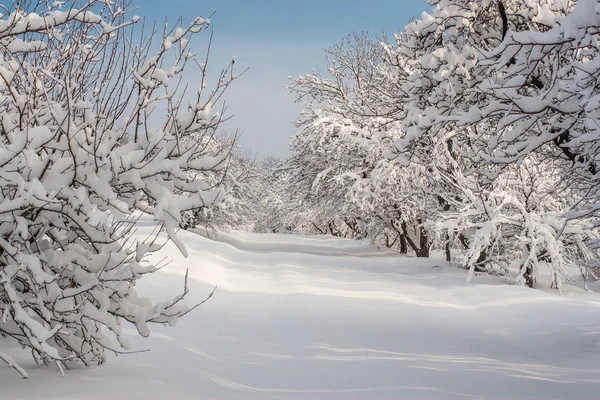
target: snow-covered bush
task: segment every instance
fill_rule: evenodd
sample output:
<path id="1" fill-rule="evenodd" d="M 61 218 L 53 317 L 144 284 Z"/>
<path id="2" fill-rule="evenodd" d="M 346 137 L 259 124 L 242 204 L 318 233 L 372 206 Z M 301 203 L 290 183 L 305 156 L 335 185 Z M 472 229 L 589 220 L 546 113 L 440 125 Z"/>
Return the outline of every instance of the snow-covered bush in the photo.
<path id="1" fill-rule="evenodd" d="M 582 261 L 583 251 L 582 245 L 587 235 L 591 234 L 590 225 L 582 221 L 575 223 L 565 223 L 564 213 L 572 208 L 579 200 L 576 193 L 568 194 L 560 189 L 563 178 L 562 170 L 548 161 L 542 161 L 533 154 L 520 165 L 507 167 L 492 185 L 481 185 L 474 179 L 461 179 L 462 183 L 470 182 L 470 186 L 464 188 L 464 193 L 469 193 L 470 200 L 465 208 L 454 213 L 446 213 L 441 224 L 452 230 L 473 233 L 466 235 L 472 239 L 465 256 L 465 264 L 470 270 L 470 277 L 476 267 L 497 273 L 514 275 L 518 281 L 532 287 L 534 286 L 542 267 L 548 267 L 552 274 L 552 285 L 558 289 L 568 277 L 567 267 L 576 265 Z"/>
<path id="2" fill-rule="evenodd" d="M 180 304 L 188 289 L 170 302 L 153 305 L 148 298 L 139 298 L 134 289 L 137 280 L 158 268 L 145 262 L 145 255 L 160 248 L 155 236 L 142 243 L 131 242 L 131 230 L 136 220 L 134 208 L 152 208 L 156 219 L 185 255 L 186 250 L 176 236 L 181 212 L 211 205 L 222 198 L 222 191 L 212 183 L 189 177 L 217 173 L 230 151 L 206 152 L 206 141 L 197 138 L 212 138 L 223 116 L 212 110 L 231 81 L 236 77 L 230 64 L 211 88 L 206 78 L 206 65 L 196 62 L 189 40 L 208 29 L 210 21 L 199 17 L 186 26 L 165 27 L 165 36 L 147 35 L 135 27 L 144 22 L 124 9 L 129 2 L 97 0 L 80 1 L 50 2 L 15 1 L 0 18 L 0 233 L 0 334 L 18 341 L 39 363 L 55 362 L 62 370 L 70 361 L 91 365 L 104 362 L 106 350 L 120 352 L 130 349 L 121 326 L 126 321 L 135 325 L 142 336 L 149 335 L 148 323 L 173 323 L 189 309 Z M 185 93 L 180 82 L 187 67 L 197 67 L 203 83 L 189 104 L 184 102 Z M 27 374 L 6 356 L 0 356 L 23 375 Z"/>

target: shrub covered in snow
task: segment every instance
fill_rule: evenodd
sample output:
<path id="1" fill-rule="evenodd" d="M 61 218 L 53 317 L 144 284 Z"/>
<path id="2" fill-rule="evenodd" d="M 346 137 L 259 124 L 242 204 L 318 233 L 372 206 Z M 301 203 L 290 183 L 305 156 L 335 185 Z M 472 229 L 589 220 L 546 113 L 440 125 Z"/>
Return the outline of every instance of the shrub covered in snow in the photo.
<path id="1" fill-rule="evenodd" d="M 232 63 L 224 69 L 211 88 L 206 77 L 206 58 L 197 63 L 189 40 L 209 29 L 210 20 L 196 17 L 189 25 L 166 28 L 164 36 L 146 35 L 135 27 L 145 22 L 125 11 L 126 2 L 97 0 L 63 2 L 16 1 L 0 19 L 0 239 L 0 332 L 30 349 L 36 362 L 55 363 L 62 369 L 71 361 L 91 365 L 104 362 L 106 350 L 121 352 L 131 348 L 123 335 L 122 324 L 127 321 L 135 325 L 142 336 L 149 335 L 148 323 L 173 323 L 189 309 L 180 304 L 188 289 L 170 302 L 153 305 L 149 299 L 138 297 L 134 289 L 137 280 L 158 268 L 145 262 L 145 255 L 161 248 L 154 235 L 144 242 L 131 242 L 131 230 L 135 220 L 134 209 L 151 206 L 160 225 L 185 254 L 176 234 L 182 212 L 212 205 L 223 197 L 221 189 L 207 178 L 220 173 L 230 152 L 226 145 L 215 150 L 208 145 L 224 115 L 213 110 L 235 76 Z M 186 97 L 181 80 L 188 67 L 196 68 L 202 82 L 197 92 Z M 0 355 L 23 375 L 27 375 L 6 356 Z"/>

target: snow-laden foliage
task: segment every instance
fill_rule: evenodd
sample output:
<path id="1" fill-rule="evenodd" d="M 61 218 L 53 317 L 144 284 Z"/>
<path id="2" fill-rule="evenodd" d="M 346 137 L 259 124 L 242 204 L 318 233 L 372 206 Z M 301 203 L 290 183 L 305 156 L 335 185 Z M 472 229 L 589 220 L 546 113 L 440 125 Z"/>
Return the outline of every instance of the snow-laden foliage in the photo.
<path id="1" fill-rule="evenodd" d="M 153 305 L 149 299 L 137 297 L 134 287 L 138 279 L 158 268 L 145 262 L 145 255 L 160 248 L 155 236 L 142 243 L 130 241 L 135 208 L 152 209 L 158 222 L 185 255 L 185 249 L 176 236 L 181 212 L 209 206 L 224 197 L 218 186 L 200 177 L 221 173 L 230 150 L 209 151 L 207 147 L 223 116 L 212 110 L 235 75 L 230 64 L 211 88 L 206 79 L 206 58 L 197 63 L 189 41 L 209 28 L 209 20 L 198 17 L 189 24 L 165 29 L 164 36 L 134 28 L 144 22 L 126 11 L 127 2 L 92 0 L 57 2 L 15 2 L 0 19 L 0 249 L 0 332 L 30 349 L 36 362 L 55 362 L 62 370 L 71 360 L 88 365 L 103 363 L 106 350 L 118 352 L 131 348 L 123 335 L 122 322 L 132 322 L 143 337 L 149 335 L 148 323 L 173 323 L 189 309 L 180 303 L 188 289 L 171 301 Z M 200 88 L 185 104 L 181 81 L 185 68 L 199 66 Z M 25 376 L 25 372 L 2 355 L 4 359 Z"/>
<path id="2" fill-rule="evenodd" d="M 400 167 L 390 158 L 388 149 L 397 138 L 402 111 L 394 96 L 398 88 L 393 69 L 384 63 L 385 53 L 379 43 L 366 34 L 353 34 L 327 50 L 327 75 L 316 71 L 309 75 L 291 79 L 288 89 L 297 96 L 298 101 L 304 101 L 306 109 L 296 123 L 300 130 L 292 141 L 292 156 L 286 165 L 290 171 L 289 182 L 296 194 L 297 211 L 306 216 L 316 232 L 351 237 L 367 236 L 388 246 L 398 245 L 402 252 L 407 252 L 408 242 L 417 255 L 428 255 L 430 241 L 422 225 L 427 204 L 423 199 L 423 191 L 419 183 L 418 165 L 413 164 L 408 168 Z"/>
<path id="3" fill-rule="evenodd" d="M 599 107 L 597 82 L 600 78 L 598 35 L 600 24 L 600 9 L 595 1 L 551 3 L 538 18 L 544 29 L 521 31 L 508 30 L 502 44 L 482 53 L 480 64 L 486 78 L 472 91 L 483 100 L 464 113 L 452 118 L 459 126 L 486 125 L 495 127 L 493 137 L 486 135 L 473 137 L 474 162 L 488 170 L 488 179 L 493 180 L 507 168 L 523 165 L 532 153 L 542 160 L 552 160 L 552 164 L 561 171 L 560 182 L 550 189 L 556 197 L 570 199 L 559 218 L 561 227 L 554 235 L 559 242 L 571 242 L 569 232 L 576 231 L 578 251 L 574 260 L 586 265 L 597 263 L 598 255 L 594 249 L 598 243 L 597 221 L 600 196 L 598 174 L 600 155 Z M 539 172 L 547 175 L 549 171 L 545 169 Z"/>
<path id="4" fill-rule="evenodd" d="M 449 0 L 437 2 L 432 12 L 409 24 L 402 34 L 397 35 L 397 48 L 387 48 L 399 70 L 407 112 L 402 125 L 403 137 L 394 144 L 400 160 L 404 157 L 431 165 L 445 210 L 437 215 L 438 227 L 445 227 L 467 249 L 464 261 L 466 267 L 515 272 L 518 280 L 533 287 L 540 265 L 549 266 L 553 272 L 553 285 L 559 287 L 568 276 L 564 265 L 589 261 L 590 251 L 584 243 L 596 235 L 589 221 L 568 222 L 566 218 L 585 201 L 586 195 L 580 184 L 570 185 L 566 181 L 580 181 L 579 176 L 574 177 L 564 161 L 568 146 L 554 139 L 563 134 L 563 142 L 570 139 L 557 125 L 558 119 L 544 121 L 532 114 L 543 104 L 557 104 L 541 89 L 562 68 L 556 60 L 571 58 L 547 46 L 559 39 L 552 38 L 552 26 L 573 9 L 573 2 L 545 1 L 493 1 L 473 2 Z M 506 45 L 519 36 L 526 44 L 534 37 L 545 37 L 538 49 L 523 48 L 523 59 L 519 61 Z M 533 137 L 551 129 L 555 135 L 543 142 Z M 565 19 L 577 18 L 576 12 Z M 503 70 L 513 71 L 502 77 Z"/>
<path id="5" fill-rule="evenodd" d="M 253 231 L 263 209 L 261 203 L 266 193 L 270 191 L 264 184 L 264 178 L 261 174 L 260 168 L 252 157 L 235 148 L 235 138 L 231 140 L 213 140 L 221 150 L 232 149 L 232 154 L 228 159 L 222 174 L 211 176 L 214 185 L 219 187 L 223 193 L 222 200 L 212 206 L 188 211 L 182 214 L 181 227 L 185 229 L 197 227 L 206 229 L 210 231 L 222 230 L 226 231 L 235 230 Z"/>
<path id="6" fill-rule="evenodd" d="M 451 247 L 463 253 L 462 264 L 471 270 L 513 274 L 517 281 L 533 287 L 542 267 L 551 269 L 553 286 L 558 287 L 568 278 L 568 266 L 593 267 L 598 259 L 598 164 L 600 160 L 597 81 L 600 77 L 598 50 L 599 6 L 593 1 L 521 0 L 430 0 L 433 8 L 395 35 L 395 43 L 375 44 L 358 35 L 328 50 L 327 77 L 318 72 L 292 80 L 289 87 L 307 106 L 298 124 L 301 129 L 292 142 L 291 181 L 309 210 L 324 210 L 311 216 L 313 220 L 326 221 L 349 217 L 361 223 L 360 233 L 390 245 L 390 234 L 396 234 L 401 248 L 410 243 L 416 253 L 431 245 L 444 247 L 449 260 Z M 416 245 L 413 233 L 424 233 L 423 246 Z"/>
<path id="7" fill-rule="evenodd" d="M 471 90 L 486 78 L 485 72 L 479 61 L 480 52 L 495 47 L 502 41 L 509 22 L 514 29 L 526 29 L 534 25 L 535 13 L 539 11 L 538 4 L 533 3 L 485 1 L 481 2 L 448 0 L 435 2 L 431 12 L 410 23 L 403 32 L 396 35 L 396 46 L 385 46 L 390 62 L 396 69 L 396 79 L 401 90 L 396 93 L 397 100 L 404 108 L 399 133 L 392 150 L 400 164 L 416 163 L 425 167 L 428 174 L 427 190 L 431 204 L 438 203 L 428 216 L 430 225 L 451 228 L 440 233 L 449 243 L 475 255 L 465 257 L 465 264 L 471 268 L 483 269 L 492 267 L 486 247 L 480 247 L 476 229 L 459 226 L 450 227 L 448 214 L 453 216 L 473 206 L 473 194 L 485 203 L 481 195 L 481 174 L 487 174 L 487 170 L 482 170 L 473 161 L 472 137 L 484 132 L 494 134 L 493 127 L 488 125 L 470 125 L 460 129 L 443 118 L 465 111 L 478 102 L 482 99 Z"/>
<path id="8" fill-rule="evenodd" d="M 252 180 L 252 185 L 256 194 L 254 205 L 255 212 L 254 225 L 254 231 L 264 233 L 289 232 L 295 224 L 290 223 L 290 217 L 294 218 L 296 214 L 289 212 L 292 205 L 292 193 L 289 189 L 288 180 L 289 175 L 284 167 L 284 161 L 278 157 L 274 156 L 268 156 L 256 163 L 256 170 L 255 179 Z"/>

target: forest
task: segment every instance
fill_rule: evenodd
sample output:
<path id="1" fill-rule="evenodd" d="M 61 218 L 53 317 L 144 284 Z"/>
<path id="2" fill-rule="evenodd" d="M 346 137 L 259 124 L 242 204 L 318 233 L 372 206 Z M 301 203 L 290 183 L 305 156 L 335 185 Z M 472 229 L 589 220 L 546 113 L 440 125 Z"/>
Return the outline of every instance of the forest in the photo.
<path id="1" fill-rule="evenodd" d="M 209 374 L 216 367 L 206 365 L 202 373 L 207 382 L 248 394 L 248 398 L 501 398 L 501 389 L 483 383 L 472 393 L 462 386 L 479 356 L 493 374 L 502 374 L 508 385 L 521 367 L 531 378 L 514 386 L 515 394 L 539 393 L 527 385 L 537 379 L 554 383 L 539 398 L 593 398 L 597 392 L 597 335 L 594 316 L 600 290 L 600 3 L 594 0 L 429 0 L 428 10 L 392 36 L 357 29 L 324 50 L 325 64 L 292 78 L 282 87 L 302 106 L 291 134 L 289 156 L 258 157 L 238 142 L 244 126 L 232 132 L 222 127 L 235 124 L 235 111 L 227 106 L 228 89 L 246 77 L 247 67 L 233 57 L 224 65 L 214 64 L 212 16 L 183 17 L 174 23 L 155 22 L 134 13 L 143 13 L 144 5 L 127 0 L 0 1 L 0 382 L 15 399 L 28 390 L 9 377 L 28 378 L 32 372 L 46 385 L 71 373 L 94 377 L 94 370 L 112 356 L 147 357 L 137 353 L 146 345 L 137 339 L 189 319 L 190 331 L 211 325 L 211 320 L 257 330 L 226 301 L 268 302 L 261 308 L 256 306 L 256 323 L 269 317 L 270 325 L 294 315 L 308 327 L 319 315 L 326 320 L 337 313 L 358 336 L 362 314 L 355 324 L 348 304 L 366 302 L 375 314 L 401 303 L 402 316 L 418 320 L 415 331 L 428 335 L 437 320 L 450 333 L 453 323 L 443 312 L 457 313 L 456 320 L 498 306 L 498 326 L 488 329 L 513 331 L 515 342 L 488 342 L 513 348 L 532 342 L 535 325 L 550 331 L 566 317 L 572 326 L 502 362 L 503 353 L 480 351 L 442 336 L 430 341 L 388 326 L 397 316 L 392 313 L 373 322 L 382 328 L 363 335 L 373 340 L 389 330 L 398 332 L 421 353 L 444 342 L 465 358 L 467 377 L 444 379 L 425 390 L 396 385 L 397 377 L 363 375 L 365 388 L 259 389 Z M 305 343 L 310 347 L 342 356 L 354 352 L 373 363 L 373 347 L 343 350 L 344 333 L 332 334 L 329 341 Z M 424 369 L 454 363 L 446 352 L 411 355 Z M 304 295 L 315 313 L 300 307 L 266 317 L 260 313 Z M 239 351 L 253 359 L 285 360 L 289 356 L 253 349 L 251 343 Z M 484 318 L 481 324 L 465 322 L 466 338 L 489 334 L 486 326 L 496 324 Z M 176 398 L 231 398 L 231 393 L 180 392 Z M 382 341 L 391 347 L 374 354 L 405 357 L 405 349 L 395 349 L 393 334 Z M 295 346 L 293 332 L 271 338 Z M 160 285 L 177 275 L 176 294 Z M 394 370 L 392 365 L 366 365 L 373 370 Z M 219 300 L 220 292 L 237 294 L 229 300 Z M 120 364 L 121 357 L 110 360 L 108 369 Z M 45 365 L 50 373 L 40 372 L 35 365 Z M 301 348 L 290 358 L 301 360 Z M 431 376 L 417 375 L 430 385 Z"/>

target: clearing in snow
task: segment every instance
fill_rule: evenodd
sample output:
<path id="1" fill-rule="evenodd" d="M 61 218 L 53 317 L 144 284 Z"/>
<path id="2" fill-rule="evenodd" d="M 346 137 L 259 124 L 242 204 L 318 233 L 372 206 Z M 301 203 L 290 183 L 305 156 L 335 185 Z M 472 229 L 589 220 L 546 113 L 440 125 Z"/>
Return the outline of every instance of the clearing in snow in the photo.
<path id="1" fill-rule="evenodd" d="M 363 242 L 326 237 L 241 233 L 223 234 L 211 239 L 193 232 L 179 232 L 190 254 L 185 260 L 171 242 L 157 256 L 174 259 L 164 270 L 143 279 L 138 293 L 158 300 L 169 299 L 180 292 L 184 274 L 189 267 L 190 304 L 201 301 L 218 285 L 213 298 L 178 322 L 176 327 L 153 326 L 151 338 L 140 338 L 133 326 L 129 329 L 134 348 L 152 350 L 132 355 L 111 356 L 105 366 L 69 370 L 63 380 L 55 367 L 36 366 L 28 355 L 11 341 L 0 340 L 0 351 L 14 357 L 29 373 L 29 380 L 23 380 L 6 365 L 0 364 L 1 398 L 15 399 L 289 399 L 597 399 L 600 387 L 600 323 L 598 316 L 600 297 L 567 285 L 562 296 L 555 292 L 508 285 L 504 279 L 478 275 L 468 284 L 465 271 L 434 260 L 407 258 L 383 252 Z M 141 220 L 137 235 L 145 239 L 155 226 L 149 216 Z"/>

